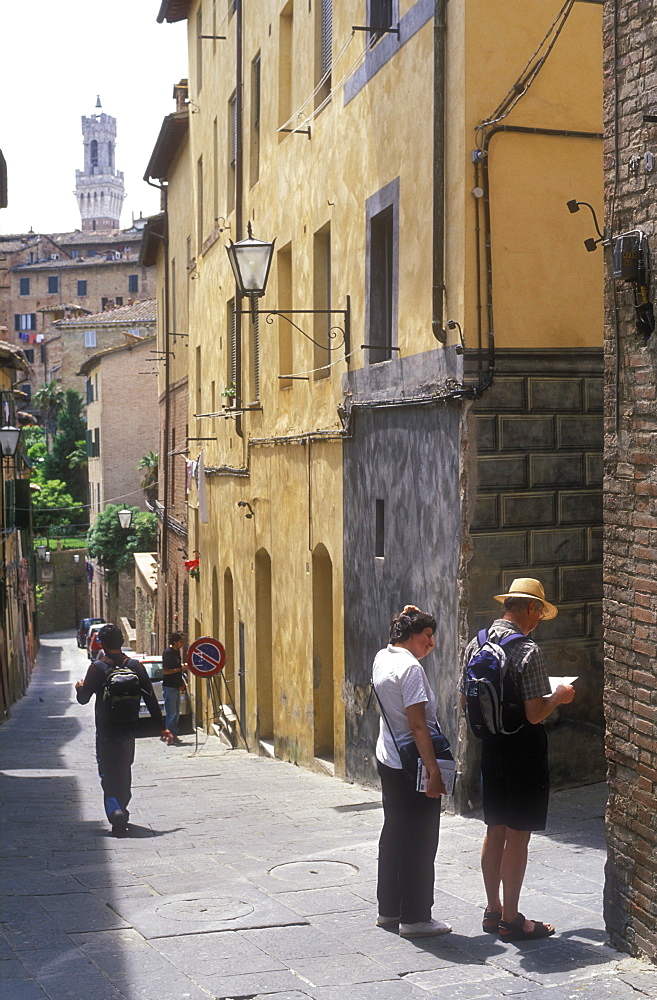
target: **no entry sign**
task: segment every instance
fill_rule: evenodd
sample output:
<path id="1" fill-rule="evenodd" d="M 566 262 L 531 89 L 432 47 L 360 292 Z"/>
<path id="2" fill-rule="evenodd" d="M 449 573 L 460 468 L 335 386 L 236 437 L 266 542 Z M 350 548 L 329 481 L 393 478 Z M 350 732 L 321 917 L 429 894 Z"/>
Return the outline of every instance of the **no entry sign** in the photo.
<path id="1" fill-rule="evenodd" d="M 187 667 L 195 675 L 201 677 L 208 677 L 218 673 L 222 670 L 226 657 L 225 648 L 217 639 L 207 636 L 196 640 L 189 646 L 187 656 Z"/>

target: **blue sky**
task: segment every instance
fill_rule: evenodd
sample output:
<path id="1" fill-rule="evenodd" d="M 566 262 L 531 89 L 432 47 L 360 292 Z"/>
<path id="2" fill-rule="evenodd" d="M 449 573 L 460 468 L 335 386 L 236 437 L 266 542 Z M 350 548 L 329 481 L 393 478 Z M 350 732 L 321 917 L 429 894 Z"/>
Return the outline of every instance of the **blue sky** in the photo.
<path id="1" fill-rule="evenodd" d="M 159 193 L 141 180 L 164 117 L 173 111 L 172 86 L 187 73 L 186 20 L 178 24 L 156 23 L 161 0 L 66 0 L 61 4 L 50 0 L 26 0 L 22 3 L 4 3 L 0 15 L 0 59 L 4 93 L 0 118 L 0 146 L 7 162 L 9 206 L 0 211 L 0 234 L 29 231 L 62 232 L 80 229 L 80 218 L 74 194 L 76 169 L 84 167 L 80 116 L 93 113 L 97 94 L 101 99 L 104 111 L 117 119 L 116 169 L 124 171 L 126 196 L 121 217 L 121 227 L 128 227 L 132 217 L 159 211 Z"/>

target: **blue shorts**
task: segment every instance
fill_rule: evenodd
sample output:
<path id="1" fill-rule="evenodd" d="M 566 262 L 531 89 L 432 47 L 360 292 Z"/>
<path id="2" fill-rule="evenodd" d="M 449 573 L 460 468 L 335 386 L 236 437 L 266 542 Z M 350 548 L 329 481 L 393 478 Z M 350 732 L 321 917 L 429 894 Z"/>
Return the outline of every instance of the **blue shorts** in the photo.
<path id="1" fill-rule="evenodd" d="M 482 800 L 485 824 L 490 826 L 504 825 L 512 829 L 524 831 L 545 830 L 550 788 L 546 732 L 543 724 L 533 725 L 527 723 L 519 733 L 482 741 L 481 775 L 482 781 Z"/>

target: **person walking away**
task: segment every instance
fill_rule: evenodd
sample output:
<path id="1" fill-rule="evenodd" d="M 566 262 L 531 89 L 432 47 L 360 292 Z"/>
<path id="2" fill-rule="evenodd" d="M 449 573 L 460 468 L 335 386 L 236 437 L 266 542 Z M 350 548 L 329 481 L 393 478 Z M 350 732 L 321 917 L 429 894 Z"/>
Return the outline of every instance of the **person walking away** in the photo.
<path id="1" fill-rule="evenodd" d="M 377 769 L 381 780 L 384 821 L 379 843 L 377 896 L 378 900 L 377 926 L 387 927 L 398 926 L 401 937 L 420 937 L 440 935 L 452 931 L 447 923 L 432 919 L 431 911 L 434 900 L 435 860 L 438 844 L 442 795 L 445 791 L 431 738 L 441 733 L 437 724 L 435 697 L 420 661 L 434 649 L 436 618 L 411 606 L 407 607 L 392 619 L 389 644 L 378 653 L 374 661 L 372 678 L 375 691 L 390 728 L 382 715 L 376 749 Z M 426 793 L 419 792 L 403 770 L 397 747 L 411 741 L 415 743 L 429 774 L 429 781 Z"/>
<path id="2" fill-rule="evenodd" d="M 184 672 L 181 661 L 181 650 L 184 644 L 183 634 L 179 632 L 174 632 L 170 634 L 168 647 L 162 653 L 163 673 L 163 693 L 166 721 L 166 728 L 173 734 L 169 744 L 182 745 L 179 736 L 180 702 L 181 690 L 185 688 L 183 678 Z"/>
<path id="3" fill-rule="evenodd" d="M 152 717 L 161 727 L 163 739 L 172 736 L 164 727 L 164 720 L 145 667 L 136 660 L 128 658 L 121 649 L 124 639 L 121 629 L 113 623 L 108 623 L 99 630 L 104 656 L 90 664 L 84 679 L 75 684 L 77 701 L 84 706 L 95 695 L 96 755 L 106 814 L 115 835 L 127 833 L 129 814 L 128 807 L 131 797 L 131 772 L 135 749 L 135 728 L 139 713 L 139 705 L 142 697 Z"/>
<path id="4" fill-rule="evenodd" d="M 504 615 L 494 621 L 488 630 L 488 640 L 497 643 L 517 632 L 521 636 L 505 645 L 507 675 L 512 689 L 516 692 L 517 732 L 483 739 L 481 760 L 482 800 L 486 829 L 481 856 L 481 865 L 487 900 L 482 926 L 485 932 L 498 933 L 502 940 L 512 941 L 545 938 L 555 933 L 553 925 L 525 918 L 518 908 L 527 862 L 529 841 L 532 831 L 545 830 L 550 788 L 546 733 L 542 722 L 560 705 L 571 703 L 576 693 L 571 684 L 561 684 L 552 692 L 542 651 L 530 635 L 541 620 L 548 621 L 557 617 L 558 609 L 547 601 L 542 583 L 529 577 L 513 580 L 508 592 L 494 597 L 504 605 Z M 466 678 L 469 661 L 480 647 L 476 636 L 466 647 L 461 684 L 461 705 L 466 708 Z"/>

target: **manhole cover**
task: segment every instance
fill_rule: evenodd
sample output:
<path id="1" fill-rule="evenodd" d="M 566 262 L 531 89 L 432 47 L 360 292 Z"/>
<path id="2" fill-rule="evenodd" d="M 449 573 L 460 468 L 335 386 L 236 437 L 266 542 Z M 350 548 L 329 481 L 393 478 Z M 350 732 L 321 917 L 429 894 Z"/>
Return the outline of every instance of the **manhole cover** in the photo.
<path id="1" fill-rule="evenodd" d="M 158 915 L 167 919 L 187 922 L 192 921 L 222 921 L 235 920 L 246 916 L 253 912 L 254 907 L 250 904 L 234 898 L 222 898 L 192 897 L 187 899 L 171 901 L 163 904 L 156 909 Z"/>
<path id="2" fill-rule="evenodd" d="M 268 872 L 272 877 L 288 881 L 303 882 L 309 884 L 329 884 L 342 881 L 357 874 L 359 870 L 357 866 L 346 862 L 322 860 L 283 863 L 276 866 Z"/>

